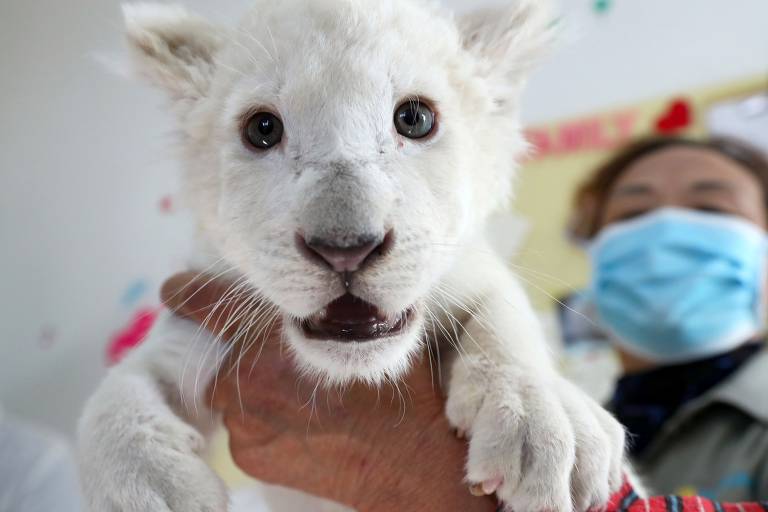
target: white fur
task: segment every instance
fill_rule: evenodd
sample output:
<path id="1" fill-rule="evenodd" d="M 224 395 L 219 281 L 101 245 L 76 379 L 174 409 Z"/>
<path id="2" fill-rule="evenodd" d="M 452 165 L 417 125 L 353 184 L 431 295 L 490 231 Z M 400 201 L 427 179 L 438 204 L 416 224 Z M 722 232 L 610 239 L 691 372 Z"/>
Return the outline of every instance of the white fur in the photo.
<path id="1" fill-rule="evenodd" d="M 552 17 L 541 0 L 515 0 L 509 7 L 483 11 L 455 20 L 438 6 L 423 0 L 260 0 L 236 30 L 216 27 L 176 6 L 140 4 L 125 7 L 128 38 L 140 73 L 168 92 L 179 121 L 188 201 L 224 272 L 274 305 L 285 326 L 285 337 L 299 367 L 331 383 L 342 384 L 357 379 L 374 383 L 400 377 L 430 337 L 460 344 L 450 375 L 447 415 L 453 424 L 472 435 L 466 476 L 471 483 L 504 478 L 497 494 L 513 509 L 566 511 L 604 502 L 621 481 L 624 434 L 613 418 L 554 371 L 539 325 L 519 284 L 482 237 L 487 216 L 509 202 L 516 159 L 525 148 L 517 118 L 519 95 L 529 68 L 549 42 Z M 176 320 L 154 330 L 151 341 L 127 362 L 115 368 L 89 404 L 80 428 L 86 490 L 93 511 L 224 511 L 226 504 L 221 486 L 197 457 L 202 441 L 195 433 L 206 407 L 195 397 L 217 372 L 218 350 Z M 391 230 L 397 238 L 390 254 L 354 276 L 351 292 L 393 315 L 413 306 L 417 314 L 404 333 L 386 340 L 360 344 L 307 340 L 292 321 L 308 317 L 345 292 L 340 277 L 304 259 L 294 245 L 294 233 L 303 232 L 345 244 L 352 235 Z M 286 127 L 282 145 L 259 155 L 242 146 L 239 130 L 240 117 L 254 108 L 278 112 Z M 391 118 L 400 102 L 416 97 L 425 98 L 439 111 L 439 131 L 427 141 L 412 141 L 396 135 Z M 206 373 L 189 389 L 185 362 L 192 360 Z"/>

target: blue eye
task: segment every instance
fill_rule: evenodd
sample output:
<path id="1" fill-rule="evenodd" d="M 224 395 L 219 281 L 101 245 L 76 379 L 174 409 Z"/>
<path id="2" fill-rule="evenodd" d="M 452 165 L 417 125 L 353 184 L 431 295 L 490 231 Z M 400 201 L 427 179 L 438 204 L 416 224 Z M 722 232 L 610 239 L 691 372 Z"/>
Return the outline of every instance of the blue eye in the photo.
<path id="1" fill-rule="evenodd" d="M 284 129 L 282 121 L 274 114 L 267 112 L 258 112 L 250 117 L 245 123 L 243 131 L 243 138 L 246 145 L 259 150 L 267 150 L 279 144 L 282 139 Z"/>
<path id="2" fill-rule="evenodd" d="M 412 139 L 422 139 L 430 135 L 434 130 L 436 117 L 434 112 L 429 106 L 417 101 L 409 101 L 402 104 L 396 109 L 394 122 L 397 132 L 405 137 Z"/>

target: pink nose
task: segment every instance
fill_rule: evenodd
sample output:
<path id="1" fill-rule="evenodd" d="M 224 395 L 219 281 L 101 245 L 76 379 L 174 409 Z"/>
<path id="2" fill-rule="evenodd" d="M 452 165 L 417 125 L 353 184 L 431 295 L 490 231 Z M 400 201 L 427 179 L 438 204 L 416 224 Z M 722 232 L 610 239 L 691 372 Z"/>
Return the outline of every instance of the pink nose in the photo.
<path id="1" fill-rule="evenodd" d="M 385 253 L 392 244 L 392 235 L 390 231 L 385 237 L 375 236 L 367 236 L 359 238 L 356 244 L 349 246 L 340 246 L 322 239 L 314 238 L 307 240 L 302 235 L 297 235 L 297 244 L 301 253 L 309 259 L 318 261 L 328 266 L 336 272 L 341 273 L 355 272 L 361 269 L 374 258 Z"/>

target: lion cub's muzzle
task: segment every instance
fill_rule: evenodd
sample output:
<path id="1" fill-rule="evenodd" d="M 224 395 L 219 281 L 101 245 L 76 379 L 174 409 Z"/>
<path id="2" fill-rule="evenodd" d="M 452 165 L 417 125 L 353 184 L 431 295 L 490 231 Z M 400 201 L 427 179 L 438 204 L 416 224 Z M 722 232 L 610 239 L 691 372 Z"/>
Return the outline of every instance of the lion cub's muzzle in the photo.
<path id="1" fill-rule="evenodd" d="M 299 251 L 306 259 L 338 274 L 345 286 L 347 292 L 324 307 L 321 311 L 298 323 L 307 339 L 329 340 L 346 342 L 359 341 L 371 341 L 399 334 L 405 329 L 414 312 L 414 308 L 409 308 L 394 316 L 385 314 L 375 305 L 365 301 L 349 292 L 350 287 L 354 274 L 361 271 L 387 255 L 394 245 L 394 232 L 390 230 L 384 236 L 364 235 L 354 237 L 351 242 L 342 243 L 327 239 L 296 234 L 296 245 Z"/>

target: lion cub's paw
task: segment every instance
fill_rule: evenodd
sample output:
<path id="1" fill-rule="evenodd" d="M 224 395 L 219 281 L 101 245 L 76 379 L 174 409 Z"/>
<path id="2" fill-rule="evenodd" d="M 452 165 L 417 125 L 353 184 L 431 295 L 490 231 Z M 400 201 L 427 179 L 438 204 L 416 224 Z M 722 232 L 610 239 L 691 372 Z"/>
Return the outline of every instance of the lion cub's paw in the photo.
<path id="1" fill-rule="evenodd" d="M 607 503 L 611 494 L 619 489 L 623 480 L 625 435 L 622 426 L 596 403 L 564 378 L 554 375 L 544 378 L 533 373 L 507 368 L 492 369 L 479 358 L 465 357 L 454 362 L 447 404 L 447 415 L 453 426 L 470 438 L 467 479 L 474 494 L 483 495 L 495 493 L 508 510 L 532 512 L 581 512 Z"/>
<path id="2" fill-rule="evenodd" d="M 204 443 L 200 435 L 193 429 L 176 418 L 164 418 L 152 418 L 140 425 L 130 420 L 120 425 L 120 420 L 111 423 L 114 427 L 110 429 L 103 424 L 88 430 L 90 439 L 85 440 L 82 431 L 79 456 L 85 497 L 91 512 L 227 512 L 229 499 L 224 485 L 200 457 L 199 452 Z"/>

